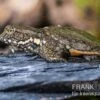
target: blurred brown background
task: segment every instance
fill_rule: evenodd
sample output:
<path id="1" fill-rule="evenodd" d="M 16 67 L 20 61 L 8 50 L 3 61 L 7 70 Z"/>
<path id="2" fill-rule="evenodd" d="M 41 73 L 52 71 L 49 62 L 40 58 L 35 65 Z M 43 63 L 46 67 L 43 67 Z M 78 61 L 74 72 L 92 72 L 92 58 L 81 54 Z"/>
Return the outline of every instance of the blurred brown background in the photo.
<path id="1" fill-rule="evenodd" d="M 0 0 L 0 24 L 2 25 L 10 23 L 17 23 L 30 25 L 36 27 L 42 27 L 52 25 L 57 25 L 59 24 L 64 26 L 69 25 L 67 26 L 72 26 L 77 28 L 86 30 L 90 32 L 92 34 L 96 36 L 100 39 L 100 9 L 100 0 Z"/>

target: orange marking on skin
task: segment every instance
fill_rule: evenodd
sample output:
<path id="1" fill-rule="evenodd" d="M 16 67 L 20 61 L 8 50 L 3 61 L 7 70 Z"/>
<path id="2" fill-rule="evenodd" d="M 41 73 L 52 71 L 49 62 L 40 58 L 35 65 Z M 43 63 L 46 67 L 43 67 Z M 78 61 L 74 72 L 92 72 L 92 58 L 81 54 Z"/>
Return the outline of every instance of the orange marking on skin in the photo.
<path id="1" fill-rule="evenodd" d="M 69 50 L 69 51 L 72 57 L 73 56 L 77 56 L 86 55 L 91 55 L 89 56 L 95 55 L 100 56 L 100 53 L 99 52 L 95 52 L 83 51 L 72 49 Z"/>

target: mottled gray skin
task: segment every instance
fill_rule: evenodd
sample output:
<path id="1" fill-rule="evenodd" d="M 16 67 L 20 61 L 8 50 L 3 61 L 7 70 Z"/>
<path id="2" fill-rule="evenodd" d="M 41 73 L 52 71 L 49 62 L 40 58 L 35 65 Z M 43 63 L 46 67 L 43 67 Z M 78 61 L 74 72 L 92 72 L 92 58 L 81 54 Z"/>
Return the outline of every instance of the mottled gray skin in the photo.
<path id="1" fill-rule="evenodd" d="M 86 33 L 83 31 L 78 30 L 73 28 L 57 26 L 41 28 L 42 29 L 38 29 L 26 26 L 14 25 L 8 25 L 4 30 L 4 31 L 0 36 L 0 40 L 9 45 L 9 51 L 14 53 L 15 52 L 22 51 L 26 52 L 30 52 L 35 53 L 39 55 L 43 58 L 49 61 L 55 61 L 53 60 L 61 61 L 59 60 L 65 61 L 67 58 L 67 56 L 70 56 L 69 51 L 69 49 L 74 49 L 84 51 L 95 51 L 100 52 L 100 42 L 97 42 L 96 39 L 87 33 Z"/>

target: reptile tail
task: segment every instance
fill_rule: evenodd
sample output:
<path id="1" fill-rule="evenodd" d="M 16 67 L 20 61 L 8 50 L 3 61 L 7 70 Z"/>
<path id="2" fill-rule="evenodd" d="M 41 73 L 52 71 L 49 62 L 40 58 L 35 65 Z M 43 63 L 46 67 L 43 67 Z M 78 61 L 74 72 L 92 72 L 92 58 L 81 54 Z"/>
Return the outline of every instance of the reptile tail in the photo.
<path id="1" fill-rule="evenodd" d="M 80 56 L 85 55 L 92 56 L 93 55 L 100 56 L 100 53 L 99 52 L 95 52 L 83 51 L 72 49 L 69 50 L 71 56 Z"/>

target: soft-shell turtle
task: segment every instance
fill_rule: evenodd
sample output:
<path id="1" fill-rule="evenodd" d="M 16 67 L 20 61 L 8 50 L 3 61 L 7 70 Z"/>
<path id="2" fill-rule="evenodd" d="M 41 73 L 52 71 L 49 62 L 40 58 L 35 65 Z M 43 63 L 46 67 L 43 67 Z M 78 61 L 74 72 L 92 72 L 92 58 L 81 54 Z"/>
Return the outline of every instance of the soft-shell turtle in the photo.
<path id="1" fill-rule="evenodd" d="M 10 25 L 6 26 L 3 32 L 0 36 L 0 40 L 8 45 L 9 45 L 9 51 L 13 52 L 20 51 L 36 53 L 37 54 L 49 61 L 54 61 L 54 60 L 58 61 L 62 60 L 66 61 L 69 56 L 91 56 L 95 55 L 96 56 L 100 56 L 100 42 L 98 41 L 92 36 L 88 33 L 84 31 L 79 30 L 74 28 L 68 27 L 55 26 L 47 27 L 39 29 L 27 26 L 15 25 Z"/>

